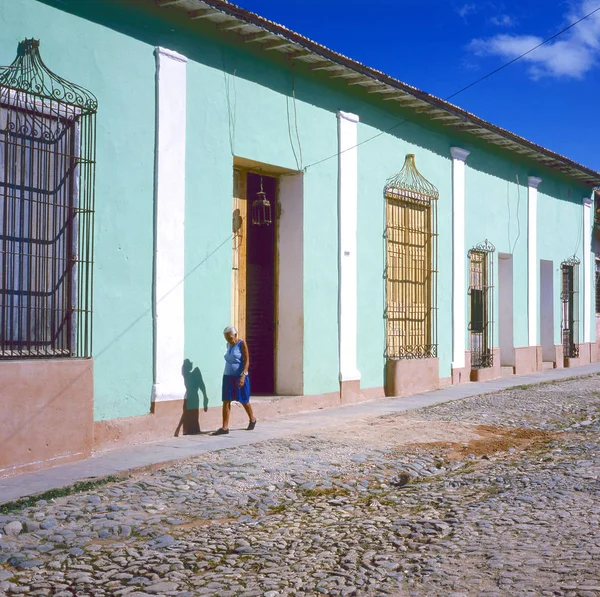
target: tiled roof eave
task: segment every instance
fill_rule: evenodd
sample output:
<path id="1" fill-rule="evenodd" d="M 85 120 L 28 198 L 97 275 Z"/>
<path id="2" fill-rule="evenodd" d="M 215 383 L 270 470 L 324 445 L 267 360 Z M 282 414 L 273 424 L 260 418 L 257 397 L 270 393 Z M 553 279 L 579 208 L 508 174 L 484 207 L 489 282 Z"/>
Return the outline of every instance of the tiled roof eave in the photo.
<path id="1" fill-rule="evenodd" d="M 345 80 L 348 86 L 361 86 L 369 93 L 378 94 L 386 101 L 395 102 L 429 119 L 495 146 L 512 151 L 538 163 L 542 166 L 556 170 L 586 186 L 600 186 L 600 173 L 484 120 L 450 103 L 400 81 L 386 74 L 333 51 L 285 27 L 224 0 L 148 0 L 160 6 L 187 11 L 190 20 L 204 20 L 212 22 L 223 35 L 235 35 L 246 43 L 257 45 L 266 52 L 284 53 L 289 59 L 303 61 L 310 70 L 327 72 L 330 77 Z"/>

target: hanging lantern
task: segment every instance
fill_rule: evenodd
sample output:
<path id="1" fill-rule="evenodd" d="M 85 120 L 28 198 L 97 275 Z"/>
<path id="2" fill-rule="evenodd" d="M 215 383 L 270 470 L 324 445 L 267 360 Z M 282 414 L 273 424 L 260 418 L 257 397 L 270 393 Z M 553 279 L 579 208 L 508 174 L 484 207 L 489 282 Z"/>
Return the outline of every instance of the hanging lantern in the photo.
<path id="1" fill-rule="evenodd" d="M 252 224 L 258 226 L 268 226 L 272 224 L 272 220 L 271 205 L 263 189 L 262 178 L 261 176 L 260 183 L 260 190 L 257 194 L 257 199 L 254 200 L 252 204 Z"/>

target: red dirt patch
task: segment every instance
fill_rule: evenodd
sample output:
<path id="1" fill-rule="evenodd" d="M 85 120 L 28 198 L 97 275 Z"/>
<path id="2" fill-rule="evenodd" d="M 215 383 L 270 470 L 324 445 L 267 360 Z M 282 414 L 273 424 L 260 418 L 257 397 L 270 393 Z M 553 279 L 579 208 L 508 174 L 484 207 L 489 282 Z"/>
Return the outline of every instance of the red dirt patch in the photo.
<path id="1" fill-rule="evenodd" d="M 559 434 L 528 428 L 505 428 L 488 425 L 478 425 L 474 429 L 480 437 L 476 439 L 471 439 L 464 443 L 452 442 L 435 442 L 412 444 L 405 447 L 423 451 L 444 451 L 446 458 L 453 460 L 461 460 L 468 455 L 483 456 L 490 456 L 509 451 L 512 447 L 520 451 L 530 449 L 544 444 L 556 438 Z"/>

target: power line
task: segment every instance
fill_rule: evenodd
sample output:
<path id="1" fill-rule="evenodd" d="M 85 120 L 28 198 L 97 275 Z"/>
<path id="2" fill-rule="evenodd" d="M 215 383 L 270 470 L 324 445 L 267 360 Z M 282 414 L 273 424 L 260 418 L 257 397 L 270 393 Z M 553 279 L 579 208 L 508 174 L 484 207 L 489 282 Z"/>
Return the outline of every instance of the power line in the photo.
<path id="1" fill-rule="evenodd" d="M 591 16 L 600 11 L 600 6 L 592 11 L 541 42 L 532 48 L 478 79 L 443 99 L 443 101 L 448 101 L 453 98 L 483 81 L 489 78 L 502 70 L 520 60 L 537 49 L 556 38 Z M 389 133 L 398 128 L 407 122 L 408 118 L 404 118 L 393 126 L 378 133 L 354 145 L 334 154 L 306 166 L 303 171 L 305 171 L 312 167 L 339 156 L 341 154 L 365 144 L 385 134 Z"/>
<path id="2" fill-rule="evenodd" d="M 466 86 L 458 91 L 447 97 L 444 101 L 447 101 L 490 77 L 523 58 L 537 49 L 561 35 L 581 22 L 594 14 L 600 10 L 600 6 L 594 10 L 543 41 L 534 47 L 487 74 L 479 79 Z"/>

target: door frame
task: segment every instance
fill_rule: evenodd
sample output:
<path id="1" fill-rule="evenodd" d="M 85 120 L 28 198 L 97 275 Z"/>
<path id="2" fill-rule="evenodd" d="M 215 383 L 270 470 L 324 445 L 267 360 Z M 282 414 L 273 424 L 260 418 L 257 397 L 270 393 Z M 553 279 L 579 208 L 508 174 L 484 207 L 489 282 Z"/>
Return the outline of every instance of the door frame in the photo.
<path id="1" fill-rule="evenodd" d="M 232 267 L 231 290 L 231 323 L 237 329 L 239 337 L 245 338 L 246 332 L 246 292 L 247 222 L 248 210 L 246 193 L 247 181 L 247 171 L 234 167 L 233 176 L 232 229 Z"/>
<path id="2" fill-rule="evenodd" d="M 556 358 L 554 308 L 554 266 L 552 260 L 546 260 L 540 259 L 540 308 L 540 342 L 542 349 L 542 360 L 545 362 L 556 362 Z"/>
<path id="3" fill-rule="evenodd" d="M 239 199 L 243 201 L 246 212 L 245 221 L 242 222 L 242 230 L 247 231 L 249 209 L 246 193 L 246 178 L 248 173 L 257 174 L 277 178 L 277 190 L 273 210 L 275 231 L 274 290 L 274 346 L 275 358 L 274 369 L 275 395 L 292 396 L 300 396 L 304 394 L 304 213 L 304 182 L 303 173 L 236 156 L 233 161 L 233 170 L 242 174 L 244 179 L 243 188 L 238 190 Z M 231 298 L 232 324 L 245 333 L 246 329 L 245 316 L 238 327 L 234 315 L 235 301 L 240 299 L 234 296 L 234 278 L 232 269 Z M 245 269 L 237 275 L 245 277 Z M 284 338 L 286 342 L 280 342 L 280 338 Z"/>
<path id="4" fill-rule="evenodd" d="M 514 262 L 512 254 L 502 253 L 498 253 L 498 337 L 500 353 L 500 362 L 501 366 L 515 366 L 514 323 Z"/>
<path id="5" fill-rule="evenodd" d="M 248 240 L 249 230 L 252 214 L 252 204 L 248 196 L 248 174 L 267 177 L 275 179 L 275 191 L 272 203 L 272 216 L 274 229 L 273 282 L 273 374 L 273 394 L 277 394 L 278 329 L 277 320 L 279 309 L 279 198 L 280 179 L 278 174 L 268 171 L 239 166 L 234 163 L 233 174 L 234 178 L 233 187 L 232 210 L 232 267 L 231 290 L 231 318 L 232 324 L 238 331 L 239 337 L 247 340 L 248 317 L 247 304 Z"/>

